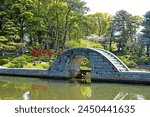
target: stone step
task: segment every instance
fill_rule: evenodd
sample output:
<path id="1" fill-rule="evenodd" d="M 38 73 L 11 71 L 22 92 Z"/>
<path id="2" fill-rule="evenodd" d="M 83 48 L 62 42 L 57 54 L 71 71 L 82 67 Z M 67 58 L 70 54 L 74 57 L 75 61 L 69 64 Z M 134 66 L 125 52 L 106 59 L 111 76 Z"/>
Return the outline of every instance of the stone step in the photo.
<path id="1" fill-rule="evenodd" d="M 118 60 L 113 58 L 108 60 L 119 63 L 121 62 L 116 61 Z"/>
<path id="2" fill-rule="evenodd" d="M 126 71 L 126 68 L 119 68 L 120 71 Z"/>
<path id="3" fill-rule="evenodd" d="M 124 68 L 123 65 L 119 64 L 121 65 L 116 65 L 116 64 L 114 65 L 118 68 Z"/>
<path id="4" fill-rule="evenodd" d="M 127 71 L 127 69 L 116 57 L 112 54 L 106 51 L 100 51 L 100 53 L 102 53 L 106 58 L 107 56 L 107 60 L 108 58 L 115 66 L 115 67 L 121 71 Z"/>
<path id="5" fill-rule="evenodd" d="M 117 61 L 113 61 L 113 64 L 118 65 L 123 65 L 121 63 Z"/>

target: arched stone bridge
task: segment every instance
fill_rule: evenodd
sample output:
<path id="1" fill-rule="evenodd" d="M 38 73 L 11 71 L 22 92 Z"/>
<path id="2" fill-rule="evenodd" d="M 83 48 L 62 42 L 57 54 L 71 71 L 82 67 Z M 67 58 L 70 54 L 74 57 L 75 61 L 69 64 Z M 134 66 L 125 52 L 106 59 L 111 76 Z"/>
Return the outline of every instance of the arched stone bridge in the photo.
<path id="1" fill-rule="evenodd" d="M 91 70 L 92 78 L 99 78 L 103 76 L 104 78 L 104 75 L 108 75 L 113 73 L 125 71 L 129 71 L 129 68 L 116 56 L 110 52 L 105 50 L 100 49 L 88 48 L 73 48 L 75 49 L 70 49 L 64 52 L 57 58 L 49 69 L 49 74 L 53 75 L 51 76 L 62 77 L 75 77 L 79 74 L 80 70 L 80 66 L 83 59 L 86 58 L 88 59 L 91 65 Z"/>
<path id="2" fill-rule="evenodd" d="M 143 83 L 150 84 L 150 72 L 136 71 L 130 71 L 128 67 L 117 57 L 113 54 L 108 51 L 99 49 L 89 48 L 73 48 L 75 49 L 70 49 L 64 52 L 57 58 L 49 69 L 39 69 L 19 68 L 0 68 L 0 75 L 5 75 L 12 76 L 10 75 L 18 76 L 22 76 L 39 77 L 41 78 L 45 77 L 52 78 L 56 79 L 57 78 L 63 79 L 64 77 L 68 78 L 72 77 L 76 77 L 80 72 L 80 66 L 83 59 L 86 58 L 88 59 L 91 65 L 91 70 L 92 80 L 96 80 L 100 81 L 102 80 L 112 82 L 112 81 L 119 82 L 141 83 Z"/>

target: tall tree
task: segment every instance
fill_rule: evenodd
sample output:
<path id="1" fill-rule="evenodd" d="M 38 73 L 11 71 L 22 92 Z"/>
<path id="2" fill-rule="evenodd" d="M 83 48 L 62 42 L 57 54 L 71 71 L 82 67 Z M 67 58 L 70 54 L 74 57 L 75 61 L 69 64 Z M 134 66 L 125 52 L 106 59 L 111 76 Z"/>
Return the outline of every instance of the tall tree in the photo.
<path id="1" fill-rule="evenodd" d="M 108 39 L 109 43 L 109 51 L 112 52 L 112 43 L 116 41 L 115 38 L 116 29 L 115 31 L 116 27 L 116 23 L 114 19 L 112 19 L 110 23 L 110 26 L 107 32 L 107 38 L 106 42 Z"/>
<path id="2" fill-rule="evenodd" d="M 108 30 L 110 26 L 110 23 L 112 19 L 112 16 L 110 14 L 106 13 L 98 13 L 94 14 L 94 16 L 97 21 L 98 26 L 97 24 L 98 28 L 98 35 L 100 36 L 105 34 Z"/>
<path id="3" fill-rule="evenodd" d="M 22 49 L 20 48 L 24 46 L 24 44 L 22 43 L 20 43 L 20 39 L 19 30 L 17 26 L 14 18 L 12 14 L 14 11 L 13 12 L 13 8 L 12 5 L 19 1 L 10 0 L 6 0 L 1 2 L 3 3 L 0 6 L 1 11 L 0 12 L 0 45 L 1 51 L 6 50 L 20 51 Z"/>
<path id="4" fill-rule="evenodd" d="M 143 32 L 143 36 L 146 41 L 147 51 L 147 56 L 149 56 L 150 50 L 150 11 L 148 11 L 144 16 L 144 23 L 143 24 L 144 28 L 142 32 Z"/>
<path id="5" fill-rule="evenodd" d="M 85 8 L 86 3 L 80 0 L 66 0 L 67 7 L 65 16 L 65 20 L 64 33 L 62 45 L 63 50 L 65 48 L 65 44 L 67 40 L 67 38 L 69 27 L 69 20 L 71 19 L 72 21 L 72 17 L 75 16 L 80 16 L 81 17 L 86 12 L 87 8 L 86 6 Z M 74 22 L 74 19 L 73 20 Z"/>
<path id="6" fill-rule="evenodd" d="M 131 44 L 135 39 L 136 41 L 136 33 L 138 29 L 139 31 L 140 26 L 142 23 L 142 18 L 139 16 L 133 16 L 126 11 L 122 10 L 121 10 L 119 11 L 118 11 L 114 17 L 115 25 L 114 29 L 116 32 L 116 38 L 118 45 L 118 50 L 122 50 L 129 49 L 131 45 Z"/>
<path id="7" fill-rule="evenodd" d="M 128 24 L 129 20 L 130 20 L 131 16 L 127 11 L 121 10 L 117 12 L 115 18 L 114 19 L 116 23 L 116 27 L 115 27 L 117 31 L 117 36 L 118 50 L 124 50 L 126 46 L 127 42 L 129 38 L 128 27 L 127 28 Z"/>

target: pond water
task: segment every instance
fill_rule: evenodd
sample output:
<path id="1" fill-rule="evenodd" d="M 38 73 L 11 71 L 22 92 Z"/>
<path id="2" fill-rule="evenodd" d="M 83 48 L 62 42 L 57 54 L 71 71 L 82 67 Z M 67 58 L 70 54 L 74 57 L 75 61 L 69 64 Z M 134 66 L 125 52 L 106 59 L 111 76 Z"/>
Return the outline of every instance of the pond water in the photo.
<path id="1" fill-rule="evenodd" d="M 150 86 L 146 85 L 135 85 L 127 84 L 107 83 L 96 83 L 86 84 L 80 83 L 74 82 L 76 83 L 70 83 L 69 81 L 63 80 L 52 80 L 46 79 L 32 78 L 5 76 L 0 76 L 0 99 L 3 100 L 20 100 L 24 99 L 37 100 L 149 100 L 150 98 Z"/>

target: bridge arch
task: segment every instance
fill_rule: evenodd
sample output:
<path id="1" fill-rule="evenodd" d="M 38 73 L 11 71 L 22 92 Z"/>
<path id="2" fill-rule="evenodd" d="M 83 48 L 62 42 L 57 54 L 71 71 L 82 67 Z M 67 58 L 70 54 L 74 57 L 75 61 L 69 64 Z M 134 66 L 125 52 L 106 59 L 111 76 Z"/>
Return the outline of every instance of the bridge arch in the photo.
<path id="1" fill-rule="evenodd" d="M 120 59 L 110 52 L 105 50 L 92 48 L 75 48 L 64 51 L 58 58 L 57 58 L 49 69 L 49 74 L 51 74 L 51 76 L 58 77 L 75 77 L 79 74 L 80 70 L 80 66 L 83 59 L 86 58 L 88 59 L 91 65 L 91 72 L 92 78 L 98 78 L 103 76 L 106 74 L 110 74 L 116 72 L 129 71 L 129 69 Z"/>

